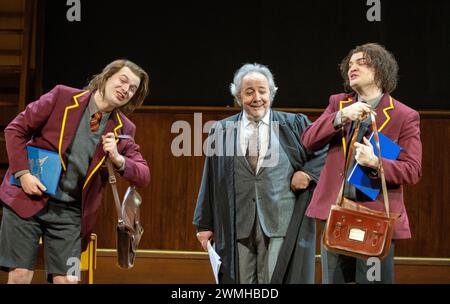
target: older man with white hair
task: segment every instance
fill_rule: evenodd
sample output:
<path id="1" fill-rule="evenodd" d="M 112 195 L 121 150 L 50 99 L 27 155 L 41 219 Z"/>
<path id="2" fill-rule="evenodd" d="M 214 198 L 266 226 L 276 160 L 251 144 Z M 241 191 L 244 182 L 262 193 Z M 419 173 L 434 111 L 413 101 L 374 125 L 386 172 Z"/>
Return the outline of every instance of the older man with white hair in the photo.
<path id="1" fill-rule="evenodd" d="M 230 88 L 233 96 L 242 109 L 240 113 L 218 122 L 210 130 L 210 140 L 216 148 L 220 146 L 224 149 L 207 155 L 193 222 L 197 227 L 197 238 L 206 251 L 208 240 L 213 240 L 222 262 L 219 279 L 221 283 L 314 283 L 315 222 L 303 216 L 324 163 L 325 149 L 314 154 L 304 149 L 299 139 L 303 131 L 310 123 L 305 115 L 287 113 L 271 110 L 272 102 L 277 91 L 272 73 L 267 67 L 259 64 L 245 64 L 236 72 Z"/>

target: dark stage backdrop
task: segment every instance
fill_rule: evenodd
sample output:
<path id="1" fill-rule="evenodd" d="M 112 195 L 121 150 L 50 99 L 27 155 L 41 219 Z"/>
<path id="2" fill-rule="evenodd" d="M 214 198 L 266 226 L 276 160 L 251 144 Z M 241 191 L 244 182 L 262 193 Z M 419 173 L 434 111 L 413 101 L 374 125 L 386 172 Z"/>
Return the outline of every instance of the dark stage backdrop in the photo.
<path id="1" fill-rule="evenodd" d="M 381 22 L 368 22 L 366 14 L 369 7 L 366 0 L 300 1 L 151 1 L 134 0 L 118 1 L 81 0 L 81 22 L 69 22 L 65 15 L 70 6 L 64 1 L 46 1 L 44 82 L 46 91 L 59 83 L 80 87 L 87 84 L 89 76 L 99 72 L 102 67 L 114 59 L 121 57 L 129 58 L 149 71 L 151 79 L 151 93 L 146 101 L 147 105 L 173 105 L 224 106 L 233 104 L 228 88 L 235 70 L 248 61 L 266 64 L 273 71 L 279 92 L 275 100 L 277 107 L 326 107 L 329 95 L 343 90 L 337 63 L 356 45 L 371 42 L 381 43 L 394 53 L 400 65 L 400 83 L 393 96 L 416 109 L 449 110 L 450 101 L 450 0 L 421 1 L 409 0 L 381 1 Z"/>

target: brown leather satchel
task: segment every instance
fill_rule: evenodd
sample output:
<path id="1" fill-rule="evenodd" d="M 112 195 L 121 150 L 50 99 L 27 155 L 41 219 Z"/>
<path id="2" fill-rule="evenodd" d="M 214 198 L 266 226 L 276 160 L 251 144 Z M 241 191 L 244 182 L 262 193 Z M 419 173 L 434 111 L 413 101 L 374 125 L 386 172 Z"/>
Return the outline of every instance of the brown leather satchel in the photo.
<path id="1" fill-rule="evenodd" d="M 323 243 L 327 250 L 348 256 L 364 259 L 375 257 L 382 259 L 388 255 L 392 239 L 394 222 L 400 215 L 395 213 L 390 213 L 389 208 L 389 202 L 381 156 L 380 147 L 376 123 L 372 113 L 372 126 L 377 149 L 379 157 L 379 173 L 381 178 L 384 201 L 385 212 L 373 210 L 343 197 L 349 161 L 352 155 L 353 148 L 360 124 L 358 120 L 351 142 L 346 161 L 344 173 L 344 180 L 335 205 L 332 206 L 330 212 L 325 228 Z"/>
<path id="2" fill-rule="evenodd" d="M 122 204 L 120 202 L 116 183 L 116 179 L 112 165 L 110 160 L 108 158 L 106 162 L 108 168 L 109 176 L 109 182 L 111 185 L 113 194 L 118 217 L 117 230 L 117 260 L 119 268 L 128 269 L 133 267 L 135 262 L 136 252 L 144 230 L 140 223 L 140 207 L 142 200 L 140 195 L 137 191 L 134 186 L 129 186 L 125 194 Z"/>

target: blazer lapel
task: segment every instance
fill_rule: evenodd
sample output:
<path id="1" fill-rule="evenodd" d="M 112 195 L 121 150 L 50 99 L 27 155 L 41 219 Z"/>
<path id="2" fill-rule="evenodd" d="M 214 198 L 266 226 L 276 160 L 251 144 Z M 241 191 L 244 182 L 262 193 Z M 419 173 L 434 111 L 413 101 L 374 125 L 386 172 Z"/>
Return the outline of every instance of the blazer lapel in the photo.
<path id="1" fill-rule="evenodd" d="M 376 111 L 377 115 L 376 118 L 376 122 L 378 129 L 378 131 L 382 131 L 385 127 L 390 121 L 391 120 L 390 113 L 391 110 L 394 109 L 394 102 L 391 96 L 387 93 L 385 93 Z"/>
<path id="2" fill-rule="evenodd" d="M 349 123 L 345 126 L 345 133 L 343 137 L 342 135 L 342 143 L 344 155 L 344 157 L 346 156 L 347 148 L 347 141 L 346 137 L 351 134 L 350 133 L 352 125 L 353 124 Z M 343 108 L 348 106 L 356 102 L 356 95 L 352 96 L 347 98 L 349 99 L 345 100 L 340 100 L 339 103 L 339 110 L 342 110 Z M 348 138 L 348 141 L 350 141 L 350 138 Z"/>
<path id="3" fill-rule="evenodd" d="M 103 146 L 100 140 L 97 145 L 96 150 L 90 164 L 87 172 L 85 181 L 83 187 L 83 191 L 92 178 L 92 177 L 98 170 L 104 162 L 106 158 L 106 155 L 103 150 Z M 104 130 L 103 135 L 108 134 L 106 133 L 113 132 L 116 136 L 122 133 L 122 129 L 123 125 L 118 111 L 114 109 L 108 120 Z M 120 139 L 115 139 L 117 143 Z"/>
<path id="4" fill-rule="evenodd" d="M 63 170 L 66 171 L 67 167 L 64 156 L 66 150 L 71 143 L 76 132 L 81 119 L 84 112 L 88 104 L 91 95 L 91 91 L 85 91 L 81 93 L 76 95 L 72 99 L 73 103 L 67 106 L 65 109 L 61 127 L 59 142 L 58 147 L 58 151 Z"/>

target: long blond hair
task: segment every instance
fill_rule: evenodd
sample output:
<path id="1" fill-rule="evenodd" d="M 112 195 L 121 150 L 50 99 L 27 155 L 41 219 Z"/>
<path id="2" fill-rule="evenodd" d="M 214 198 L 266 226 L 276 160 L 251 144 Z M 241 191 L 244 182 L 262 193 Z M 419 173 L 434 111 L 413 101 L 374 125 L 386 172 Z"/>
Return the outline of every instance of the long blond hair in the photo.
<path id="1" fill-rule="evenodd" d="M 143 102 L 145 98 L 148 94 L 149 88 L 149 76 L 141 67 L 134 63 L 129 60 L 123 59 L 118 59 L 108 64 L 103 70 L 100 74 L 94 75 L 92 79 L 89 83 L 87 87 L 90 90 L 95 91 L 99 91 L 104 97 L 105 91 L 105 86 L 108 79 L 113 75 L 119 71 L 124 67 L 127 67 L 135 74 L 140 78 L 140 83 L 138 88 L 133 96 L 127 104 L 123 105 L 120 109 L 123 113 L 128 114 L 132 113 L 134 109 L 140 106 Z"/>

